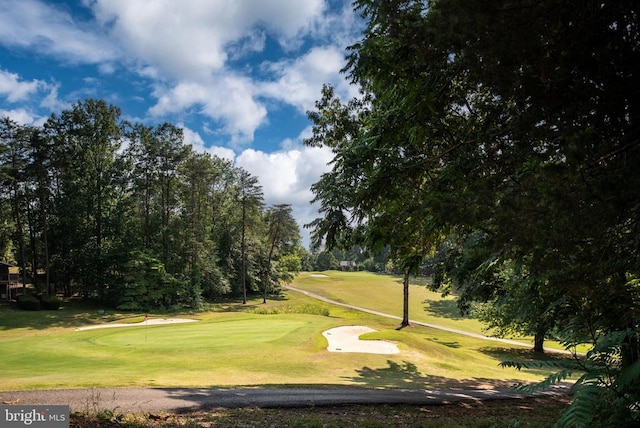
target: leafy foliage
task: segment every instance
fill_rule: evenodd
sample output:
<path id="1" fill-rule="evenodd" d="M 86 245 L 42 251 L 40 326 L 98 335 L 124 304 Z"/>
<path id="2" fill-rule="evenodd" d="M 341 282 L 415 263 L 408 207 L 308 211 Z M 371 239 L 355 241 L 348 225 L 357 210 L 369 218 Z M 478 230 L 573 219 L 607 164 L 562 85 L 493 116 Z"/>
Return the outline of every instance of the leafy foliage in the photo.
<path id="1" fill-rule="evenodd" d="M 341 103 L 327 87 L 310 118 L 314 123 L 314 135 L 307 143 L 330 147 L 334 154 L 333 167 L 313 188 L 323 216 L 312 223 L 317 238 L 330 246 L 356 242 L 372 247 L 387 245 L 398 261 L 434 256 L 435 286 L 457 291 L 463 311 L 478 301 L 484 306 L 484 318 L 500 330 L 535 334 L 538 351 L 545 336 L 552 334 L 596 347 L 589 360 L 593 377 L 577 383 L 584 395 L 576 394 L 574 419 L 587 415 L 579 404 L 600 398 L 589 414 L 601 422 L 626 417 L 609 391 L 639 359 L 640 348 L 634 336 L 612 339 L 619 354 L 613 365 L 614 348 L 601 348 L 607 335 L 640 327 L 640 265 L 637 253 L 640 200 L 640 84 L 634 66 L 640 59 L 639 9 L 635 2 L 584 1 L 580 6 L 561 1 L 419 0 L 358 0 L 354 5 L 368 23 L 361 39 L 351 47 L 345 72 L 363 90 L 360 98 Z"/>
<path id="2" fill-rule="evenodd" d="M 618 426 L 626 426 L 640 422 L 640 389 L 637 384 L 640 379 L 640 362 L 636 361 L 629 366 L 622 365 L 622 355 L 630 340 L 637 340 L 639 332 L 631 330 L 613 332 L 599 337 L 595 345 L 584 358 L 576 358 L 575 363 L 571 364 L 548 361 L 526 362 L 509 361 L 501 363 L 501 367 L 511 367 L 519 370 L 523 368 L 541 368 L 558 369 L 559 371 L 550 375 L 543 381 L 534 385 L 520 385 L 519 389 L 529 393 L 543 390 L 566 380 L 575 374 L 582 373 L 572 387 L 573 398 L 571 404 L 558 420 L 557 427 Z"/>
<path id="3" fill-rule="evenodd" d="M 199 307 L 204 299 L 259 290 L 261 285 L 269 286 L 288 275 L 283 269 L 296 264 L 273 264 L 280 270 L 277 275 L 263 277 L 264 262 L 270 251 L 260 243 L 268 237 L 261 197 L 262 191 L 256 178 L 225 160 L 206 154 L 195 153 L 184 141 L 182 129 L 168 123 L 151 127 L 122 120 L 118 108 L 103 101 L 88 99 L 50 117 L 42 127 L 21 126 L 6 118 L 0 120 L 0 205 L 3 209 L 0 230 L 3 254 L 7 260 L 19 263 L 23 284 L 31 283 L 43 294 L 63 293 L 67 296 L 78 295 L 129 310 L 177 307 Z M 278 259 L 297 252 L 297 241 L 291 240 L 279 246 Z M 297 224 L 288 223 L 288 236 L 297 236 Z"/>

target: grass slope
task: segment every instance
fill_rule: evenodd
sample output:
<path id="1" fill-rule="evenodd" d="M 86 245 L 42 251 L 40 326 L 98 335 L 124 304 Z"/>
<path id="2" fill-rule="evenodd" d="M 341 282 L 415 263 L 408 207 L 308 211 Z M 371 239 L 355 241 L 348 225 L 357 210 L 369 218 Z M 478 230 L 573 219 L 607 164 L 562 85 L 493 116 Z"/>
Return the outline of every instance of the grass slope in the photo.
<path id="1" fill-rule="evenodd" d="M 327 271 L 325 272 L 308 272 L 302 273 L 293 281 L 292 286 L 311 292 L 336 301 L 374 310 L 402 318 L 403 304 L 403 277 L 365 272 L 353 272 Z M 451 296 L 443 298 L 440 293 L 429 291 L 425 285 L 425 278 L 411 278 L 410 285 L 409 313 L 411 319 L 424 322 L 476 333 L 484 334 L 482 323 L 474 319 L 460 315 L 456 302 L 455 297 Z"/>
<path id="2" fill-rule="evenodd" d="M 530 359 L 532 354 L 525 350 L 511 350 L 494 343 L 421 327 L 411 327 L 397 332 L 397 321 L 319 302 L 298 293 L 289 292 L 284 300 L 268 302 L 267 306 L 253 300 L 247 305 L 232 303 L 195 314 L 171 314 L 200 319 L 195 323 L 75 331 L 75 327 L 102 322 L 140 322 L 143 315 L 111 313 L 101 316 L 94 310 L 69 306 L 54 312 L 25 312 L 0 305 L 0 345 L 3 357 L 0 373 L 3 390 L 47 388 L 149 386 L 177 387 L 249 386 L 333 384 L 391 388 L 476 387 L 490 385 L 504 385 L 540 379 L 544 371 L 517 371 L 498 369 L 498 363 L 505 358 Z M 328 353 L 322 332 L 337 325 L 366 325 L 380 331 L 362 337 L 397 342 L 402 353 L 394 355 Z M 347 278 L 340 276 L 342 289 L 352 287 Z M 370 296 L 357 298 L 353 303 L 363 306 L 363 299 L 375 301 Z M 384 293 L 370 290 L 370 294 L 391 301 Z"/>

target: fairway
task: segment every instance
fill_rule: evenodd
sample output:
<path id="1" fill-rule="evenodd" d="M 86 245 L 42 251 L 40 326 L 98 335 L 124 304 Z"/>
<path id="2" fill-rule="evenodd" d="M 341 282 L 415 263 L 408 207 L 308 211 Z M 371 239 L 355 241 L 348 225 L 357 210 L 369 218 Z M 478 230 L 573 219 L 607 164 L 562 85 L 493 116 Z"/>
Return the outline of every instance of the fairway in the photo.
<path id="1" fill-rule="evenodd" d="M 342 303 L 346 303 L 396 316 L 402 318 L 403 292 L 402 277 L 398 276 L 360 272 L 327 271 L 322 273 L 302 273 L 293 281 L 292 286 L 317 294 Z M 409 305 L 409 318 L 419 321 L 480 334 L 486 334 L 481 323 L 470 317 L 461 316 L 454 296 L 442 297 L 441 293 L 429 290 L 425 285 L 428 280 L 424 278 L 417 279 L 413 277 L 410 280 Z"/>
<path id="2" fill-rule="evenodd" d="M 527 350 L 510 350 L 494 343 L 455 334 L 419 327 L 396 330 L 398 321 L 316 301 L 299 293 L 287 292 L 285 298 L 263 304 L 255 300 L 246 305 L 231 303 L 206 312 L 171 315 L 199 320 L 197 322 L 147 326 L 141 323 L 143 315 L 121 314 L 95 315 L 70 306 L 59 311 L 30 313 L 0 305 L 0 342 L 3 353 L 3 363 L 0 367 L 1 390 L 13 390 L 90 387 L 204 387 L 308 385 L 355 385 L 378 388 L 427 388 L 461 386 L 478 387 L 510 385 L 522 380 L 538 380 L 547 372 L 503 370 L 497 366 L 502 359 L 531 358 Z M 400 352 L 388 355 L 344 352 L 329 352 L 323 332 L 339 326 L 364 326 L 377 331 L 360 336 L 362 340 L 384 340 L 396 345 Z M 132 323 L 126 327 L 75 331 L 79 327 L 107 322 L 113 324 Z"/>

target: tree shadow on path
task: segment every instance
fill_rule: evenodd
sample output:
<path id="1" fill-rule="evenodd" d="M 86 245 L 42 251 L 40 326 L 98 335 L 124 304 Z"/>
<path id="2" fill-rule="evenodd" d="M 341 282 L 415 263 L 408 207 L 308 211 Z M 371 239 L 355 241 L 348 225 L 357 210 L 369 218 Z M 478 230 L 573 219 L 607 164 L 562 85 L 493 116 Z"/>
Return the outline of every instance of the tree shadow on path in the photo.
<path id="1" fill-rule="evenodd" d="M 406 361 L 400 362 L 387 360 L 388 367 L 373 369 L 365 366 L 361 369 L 356 369 L 357 375 L 352 377 L 343 377 L 343 379 L 357 383 L 370 388 L 409 388 L 413 389 L 424 388 L 466 389 L 483 389 L 506 388 L 512 387 L 520 382 L 516 379 L 500 380 L 479 378 L 459 379 L 455 379 L 432 375 L 428 375 L 421 373 L 415 364 Z"/>

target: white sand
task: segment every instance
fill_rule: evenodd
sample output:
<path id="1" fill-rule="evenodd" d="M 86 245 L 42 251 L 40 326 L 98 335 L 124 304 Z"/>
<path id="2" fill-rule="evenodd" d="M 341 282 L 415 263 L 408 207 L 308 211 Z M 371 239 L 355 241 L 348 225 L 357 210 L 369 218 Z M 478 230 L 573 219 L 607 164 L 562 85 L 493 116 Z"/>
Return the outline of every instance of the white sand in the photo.
<path id="1" fill-rule="evenodd" d="M 379 340 L 360 340 L 359 336 L 363 334 L 377 331 L 373 329 L 365 326 L 343 326 L 324 331 L 323 335 L 330 344 L 327 348 L 329 352 L 371 353 L 380 354 L 395 354 L 400 352 L 399 348 L 394 344 L 390 342 Z"/>
<path id="2" fill-rule="evenodd" d="M 327 275 L 323 274 L 312 274 L 308 276 L 312 277 L 327 277 Z"/>
<path id="3" fill-rule="evenodd" d="M 182 323 L 193 322 L 198 321 L 192 319 L 170 318 L 151 318 L 144 321 L 137 323 L 121 323 L 105 324 L 88 326 L 76 328 L 75 330 L 78 331 L 107 328 L 128 327 L 151 325 L 173 324 Z"/>

